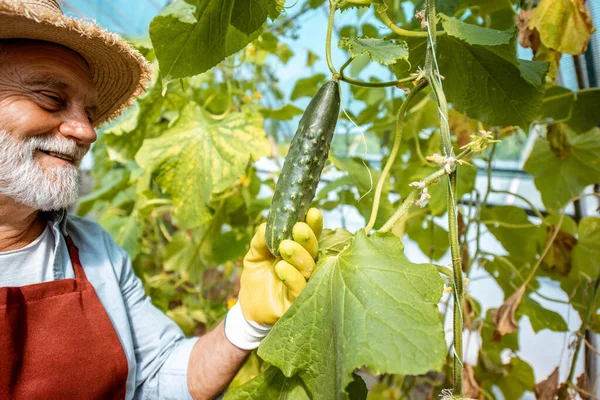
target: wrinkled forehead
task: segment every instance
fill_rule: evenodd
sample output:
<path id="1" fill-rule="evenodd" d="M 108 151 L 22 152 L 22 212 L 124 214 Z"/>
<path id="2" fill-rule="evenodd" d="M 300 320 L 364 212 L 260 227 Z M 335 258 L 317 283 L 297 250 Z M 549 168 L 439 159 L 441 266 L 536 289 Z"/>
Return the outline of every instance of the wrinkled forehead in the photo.
<path id="1" fill-rule="evenodd" d="M 0 42 L 0 59 L 2 59 L 0 66 L 4 65 L 8 66 L 16 64 L 25 64 L 30 65 L 33 63 L 46 64 L 53 67 L 62 66 L 67 69 L 71 69 L 81 75 L 88 77 L 92 81 L 91 73 L 87 63 L 78 53 L 68 48 L 58 44 L 37 40 L 15 39 L 2 39 Z"/>
<path id="2" fill-rule="evenodd" d="M 20 79 L 33 79 L 37 76 L 63 82 L 69 86 L 87 91 L 95 91 L 92 75 L 87 63 L 78 53 L 61 45 L 43 41 L 14 39 L 0 40 L 0 75 L 5 74 L 13 75 L 18 74 Z"/>

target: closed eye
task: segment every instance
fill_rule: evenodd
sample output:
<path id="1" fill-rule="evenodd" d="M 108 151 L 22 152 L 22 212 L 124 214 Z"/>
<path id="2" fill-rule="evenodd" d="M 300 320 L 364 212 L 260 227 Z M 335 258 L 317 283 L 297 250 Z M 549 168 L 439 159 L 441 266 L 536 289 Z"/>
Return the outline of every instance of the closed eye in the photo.
<path id="1" fill-rule="evenodd" d="M 41 107 L 49 111 L 58 111 L 66 106 L 66 101 L 59 95 L 55 93 L 46 91 L 37 91 L 36 94 L 38 94 L 39 102 Z"/>

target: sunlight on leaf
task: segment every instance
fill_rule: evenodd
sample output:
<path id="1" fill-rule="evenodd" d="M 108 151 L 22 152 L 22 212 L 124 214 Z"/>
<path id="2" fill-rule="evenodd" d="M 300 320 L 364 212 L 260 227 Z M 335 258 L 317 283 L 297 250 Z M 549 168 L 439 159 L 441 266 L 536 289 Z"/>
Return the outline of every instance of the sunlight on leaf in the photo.
<path id="1" fill-rule="evenodd" d="M 338 42 L 338 47 L 348 51 L 352 57 L 357 57 L 363 54 L 367 54 L 371 60 L 384 65 L 389 65 L 394 63 L 401 59 L 408 60 L 408 47 L 406 42 L 393 40 L 372 38 L 344 38 Z"/>
<path id="2" fill-rule="evenodd" d="M 304 382 L 309 393 L 316 399 L 336 399 L 351 381 L 353 369 L 364 365 L 378 373 L 420 374 L 432 370 L 439 370 L 446 355 L 446 349 L 437 307 L 442 288 L 442 281 L 435 266 L 428 264 L 411 264 L 398 249 L 400 240 L 391 234 L 376 234 L 368 238 L 361 229 L 350 246 L 337 256 L 322 258 L 307 287 L 259 347 L 259 356 L 282 369 L 286 376 L 299 376 Z"/>
<path id="3" fill-rule="evenodd" d="M 529 28 L 538 30 L 541 40 L 547 47 L 560 52 L 574 55 L 578 55 L 584 53 L 587 47 L 591 34 L 595 31 L 590 14 L 585 5 L 585 0 L 541 0 L 535 9 L 529 23 Z"/>
<path id="4" fill-rule="evenodd" d="M 225 120 L 218 122 L 206 121 L 199 106 L 194 103 L 190 103 L 182 110 L 180 119 L 159 138 L 146 140 L 136 156 L 136 161 L 145 169 L 152 172 L 154 178 L 166 194 L 172 196 L 179 222 L 182 227 L 193 227 L 201 225 L 211 217 L 207 204 L 212 193 L 223 191 L 243 175 L 250 157 L 255 160 L 270 153 L 270 147 L 266 139 L 261 117 L 248 112 L 232 112 Z"/>

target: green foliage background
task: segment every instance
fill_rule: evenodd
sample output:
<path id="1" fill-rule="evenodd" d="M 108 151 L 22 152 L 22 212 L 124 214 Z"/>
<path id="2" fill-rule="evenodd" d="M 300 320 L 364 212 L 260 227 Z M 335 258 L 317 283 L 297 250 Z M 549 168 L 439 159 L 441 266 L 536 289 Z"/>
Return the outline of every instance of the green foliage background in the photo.
<path id="1" fill-rule="evenodd" d="M 303 111 L 293 102 L 311 95 L 330 77 L 320 73 L 285 84 L 294 85 L 289 99 L 283 94 L 274 69 L 285 65 L 294 54 L 288 43 L 294 40 L 297 18 L 284 10 L 283 0 L 176 0 L 153 20 L 149 32 L 152 43 L 136 43 L 155 68 L 155 82 L 123 117 L 104 129 L 94 148 L 94 190 L 80 201 L 78 213 L 96 218 L 128 252 L 154 303 L 176 321 L 188 335 L 201 334 L 221 320 L 238 293 L 241 261 L 256 227 L 264 220 L 278 171 L 258 172 L 256 162 L 263 156 L 280 165 L 287 147 L 289 123 Z M 496 280 L 507 300 L 523 284 L 526 290 L 516 309 L 516 319 L 526 315 L 535 330 L 568 331 L 564 318 L 532 299 L 541 276 L 558 282 L 583 320 L 582 330 L 597 328 L 595 284 L 600 278 L 600 217 L 591 215 L 578 221 L 557 214 L 588 186 L 600 182 L 600 114 L 591 112 L 600 94 L 595 88 L 573 92 L 555 84 L 551 60 L 540 51 L 533 61 L 517 59 L 514 15 L 523 5 L 483 0 L 440 1 L 437 61 L 451 110 L 449 120 L 456 152 L 481 128 L 508 142 L 537 130 L 542 131 L 523 169 L 532 175 L 547 212 L 532 219 L 518 206 L 489 206 L 486 201 L 495 188 L 490 184 L 484 194 L 475 189 L 476 169 L 459 165 L 457 195 L 465 200 L 458 212 L 464 276 L 481 266 Z M 431 198 L 423 208 L 415 207 L 388 232 L 369 236 L 340 229 L 323 233 L 319 268 L 307 288 L 234 380 L 228 398 L 365 398 L 368 392 L 360 375 L 377 377 L 368 395 L 371 399 L 424 398 L 451 386 L 452 350 L 447 351 L 437 306 L 444 287 L 452 287 L 433 264 L 413 264 L 403 253 L 402 238 L 411 238 L 434 263 L 448 253 L 448 232 L 432 218 L 446 214 L 446 192 L 442 183 L 429 187 Z M 388 158 L 399 106 L 405 97 L 404 90 L 350 86 L 343 103 L 354 105 L 341 115 L 326 174 L 337 177 L 321 185 L 313 205 L 327 211 L 351 206 L 368 221 L 374 201 L 373 186 L 381 175 L 379 164 L 346 156 L 354 121 L 366 130 L 365 140 L 375 144 L 383 161 Z M 478 331 L 483 339 L 478 365 L 471 366 L 473 397 L 495 398 L 492 386 L 513 400 L 534 387 L 533 369 L 519 357 L 518 331 L 498 337 L 493 309 L 482 315 L 480 305 L 466 293 L 464 308 L 465 329 Z M 402 146 L 384 186 L 375 228 L 382 227 L 402 202 L 390 193 L 406 198 L 412 189 L 408 184 L 422 179 L 441 168 L 424 157 L 440 152 L 439 116 L 435 96 L 428 90 L 420 93 L 407 112 Z M 365 23 L 339 27 L 340 47 L 354 58 L 348 70 L 354 78 L 371 63 L 379 63 L 399 79 L 419 72 L 424 63 L 427 38 L 419 35 L 404 37 Z M 421 33 L 417 19 L 405 17 L 401 1 L 348 1 L 341 9 L 359 18 L 370 7 L 389 16 L 404 29 Z M 488 229 L 507 252 L 493 255 L 482 250 L 480 229 Z M 323 0 L 306 0 L 296 7 L 300 16 L 329 8 Z M 476 156 L 491 171 L 494 148 Z M 310 69 L 317 56 L 308 48 L 306 68 Z M 513 353 L 508 362 L 499 356 L 507 348 Z M 325 38 L 317 38 L 314 46 L 325 46 Z M 387 80 L 372 75 L 370 84 Z M 565 30 L 564 35 L 577 35 L 581 32 Z M 421 9 L 424 1 L 415 0 L 416 9 Z M 476 232 L 476 241 L 467 240 Z"/>

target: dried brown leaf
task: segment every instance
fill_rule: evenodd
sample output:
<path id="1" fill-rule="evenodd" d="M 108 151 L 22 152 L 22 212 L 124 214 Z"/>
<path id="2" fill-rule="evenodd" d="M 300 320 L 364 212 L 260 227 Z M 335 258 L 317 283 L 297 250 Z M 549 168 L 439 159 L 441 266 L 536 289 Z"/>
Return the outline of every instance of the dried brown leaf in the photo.
<path id="1" fill-rule="evenodd" d="M 560 229 L 551 247 L 543 260 L 544 266 L 545 268 L 562 276 L 568 276 L 572 267 L 572 251 L 578 240 L 572 235 Z M 549 235 L 555 228 L 548 228 Z"/>
<path id="2" fill-rule="evenodd" d="M 547 378 L 546 380 L 540 382 L 536 385 L 534 390 L 537 400 L 554 400 L 556 395 L 558 391 L 558 386 L 559 372 L 557 367 Z"/>
<path id="3" fill-rule="evenodd" d="M 463 376 L 463 390 L 464 396 L 468 398 L 479 399 L 481 396 L 480 386 L 475 377 L 475 374 L 473 366 L 465 364 Z"/>
<path id="4" fill-rule="evenodd" d="M 521 10 L 516 17 L 516 24 L 518 28 L 519 34 L 519 42 L 521 45 L 523 47 L 532 49 L 534 55 L 536 54 L 539 48 L 540 44 L 540 36 L 538 31 L 534 28 L 529 28 L 529 22 L 534 11 L 535 10 Z"/>
<path id="5" fill-rule="evenodd" d="M 575 389 L 582 397 L 583 398 L 589 398 L 591 390 L 588 376 L 586 372 L 583 372 L 577 379 L 577 384 L 575 388 Z"/>
<path id="6" fill-rule="evenodd" d="M 525 286 L 521 286 L 515 293 L 511 295 L 497 311 L 494 317 L 494 323 L 496 326 L 495 334 L 501 336 L 515 332 L 518 327 L 515 317 L 515 313 L 525 292 Z"/>

